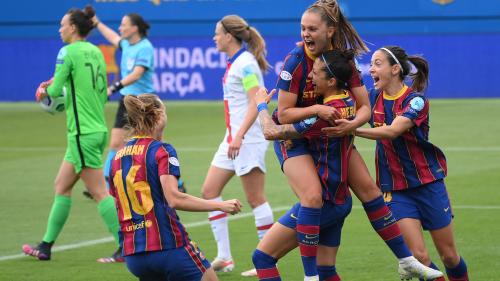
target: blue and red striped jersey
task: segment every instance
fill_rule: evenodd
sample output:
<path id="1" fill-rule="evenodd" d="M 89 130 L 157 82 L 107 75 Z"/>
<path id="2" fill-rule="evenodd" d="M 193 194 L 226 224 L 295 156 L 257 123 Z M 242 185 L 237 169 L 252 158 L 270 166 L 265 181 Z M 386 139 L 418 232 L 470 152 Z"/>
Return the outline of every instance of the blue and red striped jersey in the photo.
<path id="1" fill-rule="evenodd" d="M 329 138 L 321 132 L 322 128 L 332 126 L 321 118 L 314 121 L 310 119 L 293 124 L 297 131 L 301 132 L 308 141 L 308 148 L 315 163 L 317 171 L 323 186 L 323 199 L 338 204 L 343 204 L 347 196 L 350 196 L 347 180 L 349 159 L 353 146 L 354 138 L 353 134 L 341 137 Z M 324 99 L 323 104 L 334 107 L 342 114 L 342 118 L 351 120 L 355 118 L 356 105 L 355 100 L 350 92 L 346 90 L 343 94 L 330 96 Z"/>
<path id="2" fill-rule="evenodd" d="M 392 97 L 374 89 L 370 90 L 370 99 L 372 107 L 372 117 L 370 123 L 372 127 L 390 125 L 397 116 L 403 116 L 412 120 L 415 126 L 393 140 L 386 139 L 377 141 L 376 150 L 376 162 L 377 184 L 385 192 L 416 187 L 444 178 L 447 173 L 446 159 L 443 152 L 436 146 L 429 142 L 429 102 L 426 97 L 405 86 L 397 95 Z"/>
<path id="3" fill-rule="evenodd" d="M 296 47 L 286 56 L 283 67 L 278 78 L 277 84 L 276 88 L 298 95 L 296 107 L 307 107 L 318 103 L 318 96 L 314 91 L 314 87 L 311 79 L 307 77 L 312 70 L 315 58 L 304 45 Z M 351 88 L 359 87 L 364 85 L 360 74 L 356 67 L 354 62 L 352 62 L 353 73 L 347 85 Z"/>
<path id="4" fill-rule="evenodd" d="M 180 178 L 180 167 L 175 149 L 170 145 L 148 137 L 134 137 L 117 152 L 112 162 L 112 168 L 110 174 L 110 194 L 115 198 L 120 226 L 120 231 L 119 235 L 124 255 L 183 247 L 189 242 L 189 238 L 175 210 L 170 207 L 164 196 L 159 176 L 170 175 Z"/>

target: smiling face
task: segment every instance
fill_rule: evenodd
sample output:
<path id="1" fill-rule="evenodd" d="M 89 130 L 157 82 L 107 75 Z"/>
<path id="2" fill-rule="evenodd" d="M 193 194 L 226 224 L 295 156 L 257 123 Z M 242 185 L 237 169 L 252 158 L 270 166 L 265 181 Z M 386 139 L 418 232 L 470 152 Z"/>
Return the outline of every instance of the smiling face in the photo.
<path id="1" fill-rule="evenodd" d="M 388 88 L 391 83 L 400 81 L 399 75 L 400 71 L 400 68 L 398 64 L 391 65 L 388 58 L 388 54 L 382 50 L 376 50 L 372 56 L 370 67 L 369 71 L 371 76 L 374 81 L 374 85 L 375 89 L 379 90 L 383 90 Z"/>
<path id="2" fill-rule="evenodd" d="M 318 13 L 307 11 L 303 15 L 301 21 L 301 36 L 306 48 L 315 56 L 317 56 L 323 52 L 332 48 L 331 39 L 334 33 L 334 28 L 327 26 L 326 22 L 322 21 L 321 17 Z"/>
<path id="3" fill-rule="evenodd" d="M 64 43 L 71 43 L 72 39 L 74 35 L 77 31 L 75 25 L 71 23 L 69 14 L 65 14 L 67 15 L 64 15 L 62 19 L 61 19 L 59 32 L 61 38 Z"/>
<path id="4" fill-rule="evenodd" d="M 335 78 L 328 78 L 326 72 L 324 71 L 325 65 L 321 58 L 317 58 L 314 62 L 312 71 L 309 73 L 308 78 L 312 80 L 312 83 L 314 87 L 314 92 L 318 95 L 322 96 L 329 91 L 331 91 L 333 86 L 335 85 Z"/>
<path id="5" fill-rule="evenodd" d="M 132 22 L 128 16 L 124 16 L 119 27 L 119 31 L 122 38 L 128 40 L 138 33 L 138 27 L 132 24 Z"/>

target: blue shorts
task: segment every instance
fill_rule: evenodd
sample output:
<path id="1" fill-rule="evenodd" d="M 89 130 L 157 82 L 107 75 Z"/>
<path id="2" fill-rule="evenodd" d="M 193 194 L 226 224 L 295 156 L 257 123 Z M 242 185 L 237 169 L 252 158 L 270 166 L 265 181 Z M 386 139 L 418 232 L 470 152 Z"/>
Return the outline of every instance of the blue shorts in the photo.
<path id="1" fill-rule="evenodd" d="M 344 204 L 333 204 L 330 202 L 324 202 L 321 211 L 319 244 L 328 247 L 338 247 L 340 244 L 341 236 L 341 232 L 345 218 L 348 216 L 352 208 L 352 199 L 349 195 Z M 300 207 L 300 203 L 296 203 L 292 208 L 279 219 L 278 223 L 295 230 L 297 222 L 297 215 Z"/>
<path id="2" fill-rule="evenodd" d="M 211 266 L 193 241 L 190 245 L 180 248 L 151 252 L 145 252 L 124 257 L 127 267 L 131 273 L 138 277 L 140 281 L 197 281 L 201 280 L 204 273 Z"/>
<path id="3" fill-rule="evenodd" d="M 453 217 L 450 201 L 446 189 L 443 179 L 441 179 L 418 187 L 405 190 L 389 192 L 384 193 L 384 199 L 391 210 L 396 219 L 411 218 L 420 220 L 424 230 L 435 230 L 440 229 L 449 225 Z"/>
<path id="4" fill-rule="evenodd" d="M 275 152 L 280 164 L 281 169 L 283 170 L 283 165 L 286 159 L 297 156 L 310 154 L 308 148 L 308 144 L 306 138 L 301 139 L 283 140 L 275 140 L 273 144 Z"/>

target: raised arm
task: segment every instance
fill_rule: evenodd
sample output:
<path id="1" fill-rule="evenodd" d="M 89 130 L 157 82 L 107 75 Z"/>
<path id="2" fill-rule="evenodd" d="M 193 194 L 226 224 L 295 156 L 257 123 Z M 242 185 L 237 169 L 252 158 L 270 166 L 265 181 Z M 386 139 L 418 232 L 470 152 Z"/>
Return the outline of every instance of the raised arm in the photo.
<path id="1" fill-rule="evenodd" d="M 119 47 L 119 43 L 121 39 L 121 36 L 116 32 L 100 21 L 96 15 L 92 19 L 94 25 L 99 31 L 105 39 L 109 41 L 113 46 L 118 47 Z"/>
<path id="2" fill-rule="evenodd" d="M 292 124 L 277 125 L 272 119 L 267 110 L 267 104 L 270 100 L 274 94 L 276 90 L 273 89 L 268 96 L 267 91 L 264 87 L 258 89 L 255 94 L 255 103 L 258 104 L 258 116 L 260 123 L 264 136 L 268 140 L 273 140 L 282 139 L 282 140 L 299 138 L 303 137 L 294 127 Z"/>

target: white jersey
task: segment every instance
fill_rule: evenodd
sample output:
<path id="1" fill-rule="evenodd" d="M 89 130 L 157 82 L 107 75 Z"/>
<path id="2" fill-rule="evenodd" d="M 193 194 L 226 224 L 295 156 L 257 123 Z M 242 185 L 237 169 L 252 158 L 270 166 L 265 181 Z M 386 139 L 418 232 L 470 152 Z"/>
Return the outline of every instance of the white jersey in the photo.
<path id="1" fill-rule="evenodd" d="M 258 86 L 264 87 L 264 85 L 262 73 L 254 56 L 249 52 L 242 48 L 228 61 L 228 65 L 223 80 L 224 104 L 225 109 L 226 133 L 224 141 L 230 143 L 239 130 L 247 113 L 248 105 L 248 97 L 247 90 L 253 87 Z M 244 136 L 242 143 L 249 143 L 266 142 L 262 132 L 258 118 L 251 126 Z"/>

